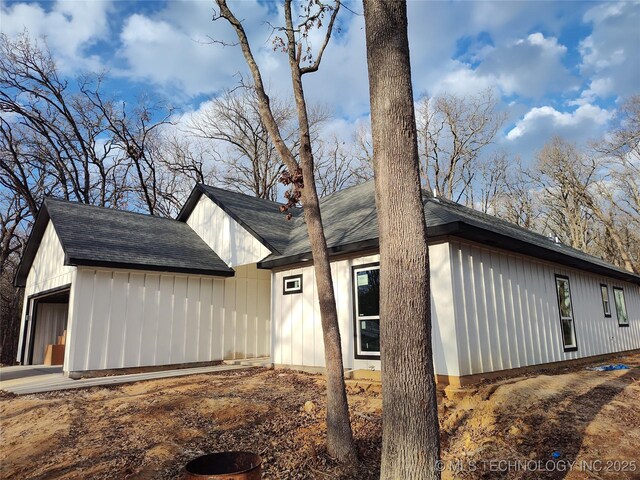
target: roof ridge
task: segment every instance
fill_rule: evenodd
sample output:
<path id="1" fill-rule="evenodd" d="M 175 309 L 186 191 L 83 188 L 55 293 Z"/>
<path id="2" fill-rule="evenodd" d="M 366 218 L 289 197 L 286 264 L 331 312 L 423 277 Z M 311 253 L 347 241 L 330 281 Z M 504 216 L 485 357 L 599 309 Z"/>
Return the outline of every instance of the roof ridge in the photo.
<path id="1" fill-rule="evenodd" d="M 91 209 L 97 209 L 120 213 L 146 217 L 146 218 L 162 220 L 168 220 L 178 222 L 178 220 L 168 217 L 156 215 L 152 215 L 148 213 L 139 212 L 112 207 L 89 204 L 77 201 L 68 200 L 51 196 L 46 196 L 43 203 L 46 202 L 51 201 L 81 207 L 87 207 Z"/>
<path id="2" fill-rule="evenodd" d="M 211 189 L 220 190 L 224 192 L 242 196 L 250 199 L 272 204 L 278 206 L 284 204 L 281 202 L 275 201 L 259 197 L 245 193 L 237 191 L 206 184 L 199 182 L 196 185 L 199 187 L 203 187 L 207 189 Z"/>

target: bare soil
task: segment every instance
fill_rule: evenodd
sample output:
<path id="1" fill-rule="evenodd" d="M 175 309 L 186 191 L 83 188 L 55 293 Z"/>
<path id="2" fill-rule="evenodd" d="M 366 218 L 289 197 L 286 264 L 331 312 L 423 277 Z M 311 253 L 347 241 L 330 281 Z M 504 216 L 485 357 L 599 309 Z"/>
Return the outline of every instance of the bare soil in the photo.
<path id="1" fill-rule="evenodd" d="M 324 382 L 321 376 L 279 370 L 251 369 L 144 382 L 107 388 L 96 388 L 23 396 L 0 394 L 0 479 L 22 479 L 171 479 L 180 477 L 182 466 L 190 459 L 204 453 L 223 450 L 249 450 L 262 455 L 264 479 L 378 479 L 381 438 L 381 390 L 379 384 L 350 381 L 348 387 L 354 432 L 362 462 L 355 470 L 347 471 L 328 456 L 324 447 Z M 640 353 L 616 359 L 633 367 L 629 370 L 594 372 L 578 367 L 489 382 L 468 389 L 439 391 L 443 478 L 576 479 L 640 479 Z"/>

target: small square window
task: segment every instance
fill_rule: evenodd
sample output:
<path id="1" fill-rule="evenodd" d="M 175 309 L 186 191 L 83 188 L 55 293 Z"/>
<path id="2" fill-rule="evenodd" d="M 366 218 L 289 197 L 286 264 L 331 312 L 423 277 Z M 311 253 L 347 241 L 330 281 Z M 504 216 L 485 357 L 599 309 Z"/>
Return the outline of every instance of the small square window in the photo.
<path id="1" fill-rule="evenodd" d="M 302 293 L 303 290 L 302 285 L 302 274 L 297 275 L 289 276 L 283 278 L 283 294 L 286 295 L 293 294 Z"/>
<path id="2" fill-rule="evenodd" d="M 607 285 L 603 284 L 600 285 L 601 291 L 602 302 L 603 304 L 604 316 L 608 318 L 611 317 L 611 311 L 610 306 L 609 293 Z"/>

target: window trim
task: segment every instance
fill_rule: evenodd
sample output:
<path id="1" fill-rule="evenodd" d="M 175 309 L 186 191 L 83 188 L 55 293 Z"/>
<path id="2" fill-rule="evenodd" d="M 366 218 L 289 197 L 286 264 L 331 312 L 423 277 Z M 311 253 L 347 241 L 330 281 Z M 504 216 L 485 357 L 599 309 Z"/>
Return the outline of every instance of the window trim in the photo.
<path id="1" fill-rule="evenodd" d="M 573 302 L 572 297 L 569 277 L 565 275 L 555 274 L 554 285 L 555 283 L 555 294 L 558 306 L 558 310 L 560 325 L 560 335 L 562 340 L 564 352 L 571 352 L 578 351 L 578 347 L 577 332 L 575 322 L 575 318 L 573 308 Z M 573 330 L 573 334 L 575 345 L 573 346 L 566 346 L 564 337 L 562 321 L 563 321 L 561 310 L 560 298 L 558 294 L 558 286 L 557 279 L 562 279 L 567 281 L 568 286 L 570 303 L 571 311 L 571 319 Z"/>
<path id="2" fill-rule="evenodd" d="M 381 356 L 380 352 L 376 353 L 368 352 L 363 354 L 359 353 L 359 329 L 357 313 L 357 295 L 356 274 L 356 270 L 372 269 L 376 267 L 380 269 L 380 262 L 374 262 L 366 264 L 351 266 L 352 300 L 353 333 L 354 339 L 354 358 L 361 360 L 380 360 Z M 380 323 L 380 315 L 378 315 L 378 320 Z"/>
<path id="3" fill-rule="evenodd" d="M 611 308 L 611 304 L 610 300 L 609 289 L 607 285 L 605 284 L 600 284 L 601 299 L 603 306 L 604 317 L 606 318 L 610 318 L 612 317 Z M 609 313 L 605 308 L 605 305 L 604 300 L 602 296 L 603 291 L 606 291 L 607 295 L 607 304 L 609 309 Z"/>
<path id="4" fill-rule="evenodd" d="M 631 326 L 630 325 L 629 319 L 629 315 L 626 306 L 626 300 L 623 287 L 621 287 L 613 286 L 612 289 L 614 293 L 614 306 L 616 302 L 615 293 L 616 290 L 622 292 L 622 300 L 625 312 L 627 316 L 626 323 L 620 323 L 620 319 L 618 313 L 617 304 L 616 307 L 616 315 L 618 322 L 618 326 L 622 328 Z"/>
<path id="5" fill-rule="evenodd" d="M 283 277 L 283 295 L 287 295 L 298 294 L 303 292 L 303 274 L 298 274 L 296 275 L 292 275 Z M 291 289 L 287 290 L 287 282 L 293 280 L 299 280 L 300 284 L 299 283 L 299 288 Z"/>

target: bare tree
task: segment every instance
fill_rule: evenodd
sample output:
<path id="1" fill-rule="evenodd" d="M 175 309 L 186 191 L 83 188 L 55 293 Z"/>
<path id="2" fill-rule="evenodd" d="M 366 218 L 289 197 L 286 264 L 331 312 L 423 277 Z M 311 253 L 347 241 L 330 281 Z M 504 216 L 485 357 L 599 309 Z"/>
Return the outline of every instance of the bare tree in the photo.
<path id="1" fill-rule="evenodd" d="M 0 364 L 14 364 L 17 353 L 22 295 L 22 290 L 14 288 L 12 283 L 27 237 L 25 229 L 25 219 L 30 216 L 29 208 L 21 195 L 3 187 L 0 191 L 0 325 Z"/>
<path id="2" fill-rule="evenodd" d="M 360 126 L 356 131 L 353 137 L 353 150 L 352 171 L 355 183 L 362 183 L 367 181 L 373 179 L 374 175 L 373 170 L 373 148 L 370 128 Z"/>
<path id="3" fill-rule="evenodd" d="M 9 180 L 23 195 L 32 208 L 38 205 L 40 199 L 30 198 L 29 189 L 30 176 L 27 171 L 33 169 L 38 172 L 44 172 L 49 178 L 47 193 L 86 203 L 112 204 L 115 187 L 110 182 L 116 177 L 111 175 L 116 166 L 110 157 L 112 144 L 98 141 L 105 129 L 102 117 L 89 109 L 83 96 L 69 93 L 68 82 L 59 77 L 55 64 L 48 50 L 33 42 L 26 33 L 12 41 L 5 34 L 0 34 L 0 110 L 6 114 L 2 122 L 3 138 L 7 145 L 12 144 L 14 160 L 19 159 L 11 165 L 1 164 L 3 177 Z"/>
<path id="4" fill-rule="evenodd" d="M 178 214 L 196 183 L 213 184 L 217 183 L 218 174 L 216 168 L 220 155 L 206 142 L 187 136 L 173 129 L 166 131 L 160 131 L 155 140 L 148 147 L 156 165 L 156 211 L 158 215 L 166 217 L 174 217 Z"/>
<path id="5" fill-rule="evenodd" d="M 288 146 L 282 135 L 263 82 L 260 70 L 256 62 L 243 26 L 231 11 L 224 0 L 217 0 L 220 18 L 224 19 L 233 27 L 252 76 L 261 118 L 278 152 L 288 171 L 285 180 L 293 185 L 293 192 L 288 192 L 289 206 L 300 200 L 302 204 L 314 263 L 323 334 L 327 384 L 327 445 L 329 453 L 341 462 L 357 462 L 357 457 L 349 417 L 349 413 L 345 387 L 340 335 L 331 270 L 314 175 L 314 158 L 308 109 L 303 86 L 303 75 L 318 71 L 324 53 L 331 36 L 340 5 L 339 0 L 330 5 L 312 0 L 304 4 L 300 23 L 294 23 L 291 0 L 284 1 L 285 26 L 276 30 L 284 37 L 276 36 L 277 46 L 287 53 L 296 108 L 299 143 L 297 158 Z M 328 14 L 329 18 L 320 48 L 315 55 L 307 41 L 310 31 L 321 26 Z"/>
<path id="6" fill-rule="evenodd" d="M 620 212 L 616 200 L 619 196 L 618 188 L 611 180 L 611 171 L 605 159 L 580 151 L 573 145 L 557 137 L 546 144 L 538 155 L 538 165 L 532 176 L 543 192 L 542 199 L 545 215 L 545 226 L 554 235 L 573 247 L 592 254 L 605 256 L 595 241 L 603 232 L 616 247 L 617 255 L 609 259 L 634 272 L 635 266 L 628 252 L 628 246 L 620 231 Z M 603 231 L 594 228 L 595 222 Z"/>
<path id="7" fill-rule="evenodd" d="M 152 215 L 157 214 L 159 179 L 158 165 L 153 155 L 159 151 L 151 147 L 159 142 L 158 137 L 160 128 L 171 123 L 172 109 L 167 110 L 160 120 L 153 120 L 154 114 L 163 108 L 146 98 L 142 98 L 133 110 L 128 111 L 126 103 L 105 99 L 99 90 L 100 82 L 85 81 L 81 84 L 80 89 L 83 95 L 82 99 L 88 103 L 104 119 L 106 133 L 110 135 L 110 142 L 115 151 L 116 155 L 120 154 L 120 161 L 126 165 L 129 178 L 136 179 L 126 187 L 137 195 L 140 204 Z"/>
<path id="8" fill-rule="evenodd" d="M 260 115 L 258 99 L 251 88 L 244 88 L 232 92 L 228 91 L 216 98 L 196 117 L 191 120 L 188 126 L 189 132 L 200 138 L 221 142 L 226 148 L 226 153 L 219 160 L 225 167 L 220 179 L 224 186 L 242 192 L 249 192 L 257 197 L 275 201 L 278 195 L 277 188 L 280 177 L 285 167 Z M 285 142 L 291 149 L 295 149 L 296 130 L 294 125 L 295 117 L 295 110 L 291 105 L 271 98 L 271 108 Z"/>
<path id="9" fill-rule="evenodd" d="M 603 192 L 615 205 L 619 219 L 617 231 L 621 232 L 620 244 L 626 244 L 626 249 L 629 253 L 628 261 L 622 260 L 627 269 L 630 263 L 635 272 L 640 272 L 640 259 L 638 248 L 640 233 L 640 95 L 634 95 L 623 102 L 618 112 L 617 124 L 603 141 L 592 144 L 591 148 L 600 156 L 600 160 L 607 168 L 609 177 Z M 629 241 L 624 239 L 630 237 Z"/>
<path id="10" fill-rule="evenodd" d="M 447 94 L 432 98 L 425 96 L 417 104 L 417 121 L 419 148 L 421 160 L 421 171 L 423 183 L 430 191 L 434 191 L 439 196 L 459 202 L 464 198 L 469 199 L 468 191 L 472 186 L 477 169 L 477 162 L 486 147 L 491 144 L 505 120 L 505 115 L 497 110 L 498 100 L 490 89 L 475 96 L 463 97 Z"/>
<path id="11" fill-rule="evenodd" d="M 335 136 L 327 140 L 318 139 L 316 142 L 317 147 L 315 157 L 316 183 L 320 198 L 328 195 L 347 187 L 355 185 L 367 180 L 367 169 L 365 164 L 364 171 L 359 159 L 353 152 L 353 145 L 349 145 Z"/>
<path id="12" fill-rule="evenodd" d="M 496 209 L 495 214 L 504 219 L 521 227 L 536 231 L 538 230 L 540 214 L 538 189 L 532 180 L 531 175 L 524 168 L 519 156 L 505 168 L 504 191 L 495 201 Z"/>
<path id="13" fill-rule="evenodd" d="M 252 87 L 241 84 L 238 88 L 226 92 L 214 99 L 196 116 L 191 119 L 188 125 L 188 133 L 202 139 L 212 140 L 223 146 L 225 153 L 221 155 L 218 162 L 223 167 L 219 175 L 219 181 L 224 187 L 274 201 L 278 199 L 278 187 L 280 178 L 285 166 L 274 144 L 260 115 L 258 99 Z M 270 105 L 284 141 L 289 149 L 297 156 L 299 141 L 299 134 L 296 124 L 296 110 L 292 104 L 270 96 Z M 314 144 L 319 138 L 320 128 L 329 117 L 328 110 L 322 106 L 309 107 L 309 120 L 311 140 Z"/>
<path id="14" fill-rule="evenodd" d="M 171 111 L 152 100 L 142 101 L 132 107 L 104 96 L 101 92 L 104 75 L 83 75 L 73 84 L 60 75 L 46 44 L 33 41 L 26 32 L 14 38 L 0 34 L 0 226 L 2 233 L 0 259 L 2 282 L 3 321 L 5 311 L 17 316 L 20 292 L 14 289 L 6 272 L 15 269 L 30 226 L 44 197 L 49 195 L 89 204 L 145 210 L 153 214 L 167 214 L 170 210 L 160 204 L 168 197 L 178 197 L 175 193 L 162 192 L 163 187 L 175 189 L 176 178 L 171 179 L 168 174 L 179 167 L 172 161 L 169 169 L 160 159 L 168 157 L 159 143 L 162 139 L 161 128 L 167 125 Z M 3 349 L 15 340 L 4 338 L 14 330 L 2 327 L 1 332 Z"/>
<path id="15" fill-rule="evenodd" d="M 470 206 L 485 213 L 493 214 L 497 214 L 501 203 L 506 195 L 508 187 L 507 182 L 508 166 L 507 155 L 503 152 L 497 152 L 492 157 L 480 159 L 476 168 L 476 185 L 468 189 L 465 193 L 466 203 Z"/>
<path id="16" fill-rule="evenodd" d="M 439 429 L 432 352 L 429 256 L 419 168 L 419 161 L 408 43 L 406 3 L 395 0 L 364 0 L 365 23 L 369 77 L 377 209 L 380 241 L 380 318 L 383 395 L 383 434 L 381 479 L 440 479 L 437 463 L 439 457 Z"/>
<path id="17" fill-rule="evenodd" d="M 2 183 L 21 193 L 33 215 L 41 199 L 33 196 L 32 191 L 76 201 L 104 206 L 120 206 L 141 207 L 154 214 L 157 188 L 154 162 L 147 151 L 147 144 L 158 128 L 168 122 L 171 111 L 165 111 L 160 120 L 154 119 L 165 108 L 157 102 L 143 100 L 131 109 L 126 103 L 103 97 L 101 91 L 104 75 L 83 75 L 74 87 L 59 75 L 55 62 L 47 48 L 30 39 L 26 32 L 13 39 L 0 33 L 0 110 L 5 113 L 0 122 L 0 137 L 5 148 L 0 165 L 0 175 Z M 32 188 L 37 184 L 44 188 Z"/>
<path id="18" fill-rule="evenodd" d="M 544 231 L 558 238 L 563 242 L 575 248 L 586 252 L 591 248 L 592 240 L 592 233 L 590 226 L 593 220 L 593 214 L 582 202 L 583 190 L 590 188 L 594 180 L 594 168 L 586 164 L 580 153 L 576 148 L 559 137 L 554 137 L 537 155 L 537 163 L 535 168 L 530 174 L 532 179 L 541 192 L 540 200 L 544 215 Z"/>

